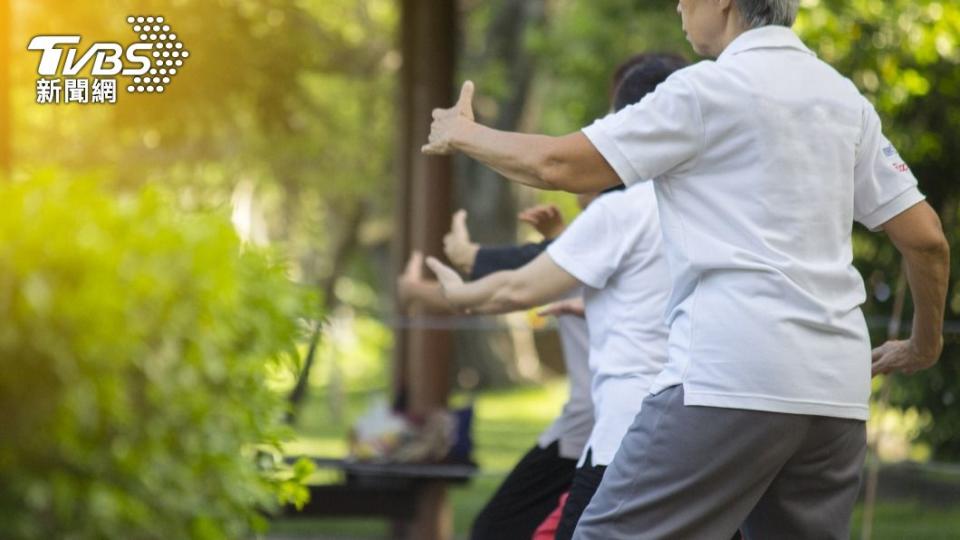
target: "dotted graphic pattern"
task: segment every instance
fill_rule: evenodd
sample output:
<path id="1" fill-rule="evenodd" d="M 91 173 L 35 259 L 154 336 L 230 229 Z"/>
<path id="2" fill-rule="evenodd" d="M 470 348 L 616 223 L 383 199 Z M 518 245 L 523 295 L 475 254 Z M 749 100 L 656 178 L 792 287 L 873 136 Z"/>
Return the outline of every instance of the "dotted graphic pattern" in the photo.
<path id="1" fill-rule="evenodd" d="M 141 43 L 151 43 L 154 49 L 150 52 L 151 64 L 146 74 L 132 77 L 132 82 L 126 88 L 129 93 L 163 93 L 166 87 L 181 68 L 190 54 L 171 27 L 162 16 L 128 16 L 126 20 L 138 36 Z"/>

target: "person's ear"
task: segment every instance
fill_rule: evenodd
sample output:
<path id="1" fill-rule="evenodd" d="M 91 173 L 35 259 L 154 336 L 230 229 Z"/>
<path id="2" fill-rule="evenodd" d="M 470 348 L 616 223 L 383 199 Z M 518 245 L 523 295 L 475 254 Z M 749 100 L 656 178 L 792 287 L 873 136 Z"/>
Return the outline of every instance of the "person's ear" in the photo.
<path id="1" fill-rule="evenodd" d="M 736 4 L 735 0 L 712 0 L 716 5 L 717 10 L 724 15 L 728 17 L 737 11 L 736 8 Z"/>

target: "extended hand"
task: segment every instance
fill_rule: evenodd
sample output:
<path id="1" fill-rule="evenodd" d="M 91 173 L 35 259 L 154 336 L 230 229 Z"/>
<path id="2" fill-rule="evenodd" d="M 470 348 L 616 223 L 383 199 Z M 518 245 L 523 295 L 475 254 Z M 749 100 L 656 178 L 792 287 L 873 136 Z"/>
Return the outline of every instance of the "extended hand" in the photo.
<path id="1" fill-rule="evenodd" d="M 902 341 L 889 341 L 873 350 L 872 359 L 872 376 L 897 372 L 911 374 L 932 367 L 937 361 L 940 355 L 921 355 L 910 340 Z"/>
<path id="2" fill-rule="evenodd" d="M 406 309 L 414 299 L 414 289 L 416 285 L 424 282 L 422 266 L 423 267 L 424 258 L 422 253 L 418 251 L 413 251 L 402 274 L 397 279 L 397 289 L 398 299 L 401 305 Z"/>
<path id="3" fill-rule="evenodd" d="M 446 289 L 463 285 L 464 282 L 460 275 L 453 269 L 445 265 L 433 257 L 428 257 L 426 263 L 429 268 L 433 271 L 441 285 Z"/>
<path id="4" fill-rule="evenodd" d="M 472 271 L 479 248 L 479 246 L 471 241 L 470 234 L 466 223 L 467 212 L 461 209 L 453 215 L 451 229 L 445 236 L 443 240 L 445 253 L 450 262 L 463 273 L 468 274 Z"/>
<path id="5" fill-rule="evenodd" d="M 463 85 L 458 102 L 451 109 L 434 109 L 433 114 L 433 122 L 431 126 L 431 130 L 427 144 L 422 147 L 422 153 L 430 155 L 447 155 L 452 153 L 456 150 L 453 145 L 457 133 L 465 125 L 474 122 L 473 102 L 474 86 L 470 80 Z"/>
<path id="6" fill-rule="evenodd" d="M 522 211 L 518 215 L 518 219 L 531 225 L 548 240 L 554 239 L 560 235 L 565 227 L 564 219 L 558 208 L 553 205 L 539 205 Z"/>
<path id="7" fill-rule="evenodd" d="M 575 298 L 573 299 L 559 301 L 547 306 L 538 312 L 538 315 L 545 317 L 548 316 L 555 316 L 570 315 L 585 318 L 585 305 L 582 298 Z"/>

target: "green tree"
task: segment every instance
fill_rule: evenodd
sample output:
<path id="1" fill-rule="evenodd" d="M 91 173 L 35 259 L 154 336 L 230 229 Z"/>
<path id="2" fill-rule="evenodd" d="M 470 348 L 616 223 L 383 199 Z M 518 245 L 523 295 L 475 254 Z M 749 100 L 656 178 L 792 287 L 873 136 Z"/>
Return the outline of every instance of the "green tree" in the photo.
<path id="1" fill-rule="evenodd" d="M 302 502 L 307 494 L 298 481 L 310 470 L 302 466 L 287 472 L 261 469 L 255 458 L 259 449 L 276 451 L 288 432 L 283 423 L 284 396 L 271 387 L 271 380 L 295 367 L 299 317 L 310 314 L 308 297 L 286 278 L 284 267 L 262 252 L 242 245 L 222 213 L 182 213 L 155 189 L 112 195 L 90 180 L 67 181 L 60 175 L 44 175 L 0 188 L 0 407 L 0 528 L 5 538 L 238 538 L 263 522 L 259 512 L 283 502 Z"/>
<path id="2" fill-rule="evenodd" d="M 293 277 L 320 290 L 326 313 L 345 300 L 349 308 L 379 313 L 388 311 L 372 303 L 361 305 L 337 293 L 345 281 L 359 287 L 385 289 L 388 277 L 376 272 L 389 240 L 393 194 L 394 82 L 400 61 L 394 42 L 397 9 L 392 0 L 249 0 L 154 2 L 127 0 L 105 4 L 14 0 L 14 119 L 16 169 L 21 174 L 53 165 L 76 171 L 93 171 L 114 185 L 161 184 L 176 192 L 181 205 L 196 208 L 218 208 L 233 204 L 250 238 L 280 247 L 290 259 Z M 116 106 L 47 106 L 34 103 L 38 54 L 24 49 L 31 36 L 41 33 L 80 33 L 85 42 L 108 39 L 127 44 L 133 38 L 126 14 L 162 14 L 192 54 L 162 95 L 138 95 L 122 92 Z M 362 247 L 373 248 L 368 256 L 356 257 Z"/>
<path id="3" fill-rule="evenodd" d="M 875 104 L 884 122 L 884 129 L 912 169 L 931 205 L 939 212 L 953 249 L 953 284 L 958 281 L 958 207 L 960 188 L 956 181 L 956 171 L 960 169 L 960 139 L 952 133 L 960 122 L 960 6 L 954 2 L 893 0 L 816 0 L 805 3 L 797 28 L 806 41 L 822 58 L 850 77 Z M 947 343 L 941 361 L 933 370 L 895 380 L 894 403 L 905 408 L 915 407 L 930 414 L 933 421 L 923 428 L 921 439 L 930 443 L 936 457 L 943 459 L 960 459 L 960 442 L 955 435 L 960 429 L 960 416 L 954 404 L 960 396 L 960 372 L 956 361 L 960 355 L 955 327 L 948 327 Z M 885 237 L 860 230 L 855 231 L 855 263 L 867 280 L 870 297 L 864 309 L 875 322 L 874 343 L 884 340 L 883 319 L 891 314 L 893 300 L 890 293 L 900 274 L 899 257 Z M 948 298 L 947 319 L 956 319 L 960 312 L 960 298 L 954 285 Z"/>

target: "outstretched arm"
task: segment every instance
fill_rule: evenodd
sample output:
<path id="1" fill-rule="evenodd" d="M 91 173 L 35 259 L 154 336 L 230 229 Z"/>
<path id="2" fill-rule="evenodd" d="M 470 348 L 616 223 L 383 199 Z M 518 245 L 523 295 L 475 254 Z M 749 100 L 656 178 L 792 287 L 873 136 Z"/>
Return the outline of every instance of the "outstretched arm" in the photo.
<path id="1" fill-rule="evenodd" d="M 422 266 L 424 257 L 420 251 L 414 251 L 409 259 L 403 274 L 397 278 L 397 287 L 398 299 L 404 310 L 408 313 L 422 311 L 433 315 L 452 314 L 457 312 L 456 308 L 449 303 L 444 296 L 439 282 L 426 280 L 423 276 Z"/>
<path id="2" fill-rule="evenodd" d="M 553 262 L 554 261 L 545 253 L 527 265 L 517 270 L 495 273 L 476 281 L 465 283 L 456 271 L 444 265 L 432 257 L 427 259 L 427 266 L 436 274 L 441 285 L 446 299 L 454 306 L 475 313 L 505 313 L 534 307 L 554 300 L 579 285 L 579 281 Z"/>
<path id="3" fill-rule="evenodd" d="M 451 109 L 435 109 L 429 141 L 421 150 L 429 155 L 448 155 L 459 151 L 495 170 L 509 180 L 540 189 L 559 190 L 577 193 L 597 191 L 620 184 L 621 179 L 584 134 L 579 132 L 559 137 L 514 133 L 495 130 L 475 123 L 472 104 L 474 89 L 473 83 L 468 81 L 463 87 L 459 101 Z"/>
<path id="4" fill-rule="evenodd" d="M 931 367 L 938 361 L 943 346 L 942 333 L 945 302 L 949 277 L 949 245 L 943 233 L 942 226 L 936 212 L 924 201 L 883 224 L 883 228 L 902 255 L 906 264 L 907 277 L 914 305 L 914 314 L 912 334 L 909 340 L 887 342 L 873 351 L 873 374 L 879 374 L 895 372 L 911 373 Z"/>

